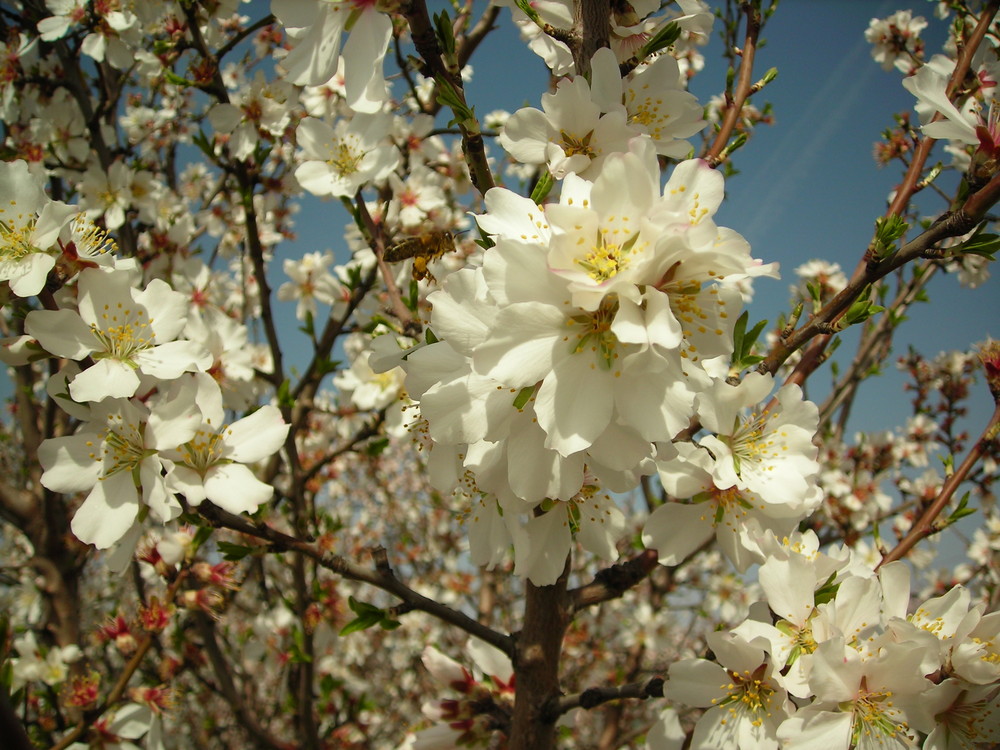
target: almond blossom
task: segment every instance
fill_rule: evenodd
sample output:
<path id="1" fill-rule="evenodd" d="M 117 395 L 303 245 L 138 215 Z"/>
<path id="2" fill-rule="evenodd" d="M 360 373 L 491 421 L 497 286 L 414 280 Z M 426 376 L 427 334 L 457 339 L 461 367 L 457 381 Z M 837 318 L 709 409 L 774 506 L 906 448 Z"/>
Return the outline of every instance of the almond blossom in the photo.
<path id="1" fill-rule="evenodd" d="M 60 232 L 75 212 L 74 208 L 58 201 L 52 201 L 44 193 L 41 180 L 29 171 L 28 166 L 24 161 L 0 162 L 0 281 L 9 281 L 12 292 L 21 297 L 34 295 L 41 291 L 60 251 L 56 244 Z"/>
<path id="2" fill-rule="evenodd" d="M 41 483 L 52 491 L 72 494 L 87 492 L 87 498 L 74 514 L 71 526 L 73 533 L 83 542 L 104 550 L 119 541 L 133 526 L 137 519 L 151 512 L 160 522 L 166 522 L 180 515 L 181 507 L 166 486 L 164 471 L 171 466 L 160 457 L 159 451 L 187 442 L 195 435 L 201 415 L 195 405 L 179 400 L 154 402 L 152 409 L 121 399 L 108 399 L 92 407 L 91 417 L 74 435 L 47 439 L 39 448 L 39 459 L 44 470 Z"/>
<path id="3" fill-rule="evenodd" d="M 431 646 L 425 648 L 421 657 L 424 666 L 438 682 L 459 693 L 459 697 L 451 697 L 438 701 L 426 701 L 422 707 L 424 715 L 439 724 L 416 733 L 406 746 L 414 750 L 433 750 L 437 748 L 472 746 L 489 741 L 493 734 L 493 713 L 508 713 L 512 708 L 514 686 L 513 669 L 509 659 L 494 647 L 474 639 L 467 642 L 465 650 L 483 676 L 479 679 L 470 671 Z"/>
<path id="4" fill-rule="evenodd" d="M 399 161 L 399 150 L 385 140 L 391 123 L 386 115 L 374 115 L 357 115 L 349 120 L 340 118 L 333 128 L 321 120 L 310 117 L 303 118 L 297 129 L 298 144 L 303 148 L 302 163 L 295 169 L 295 177 L 303 188 L 318 196 L 352 196 L 364 183 L 384 181 Z"/>
<path id="5" fill-rule="evenodd" d="M 686 659 L 675 662 L 669 669 L 668 695 L 674 700 L 688 705 L 706 707 L 706 711 L 697 722 L 690 744 L 691 750 L 714 750 L 718 748 L 746 748 L 777 749 L 777 728 L 794 710 L 775 668 L 762 651 L 736 635 L 724 632 L 715 632 L 708 635 L 708 643 L 718 663 L 700 659 Z"/>
<path id="6" fill-rule="evenodd" d="M 182 494 L 190 505 L 196 506 L 206 499 L 232 513 L 253 512 L 273 495 L 274 488 L 256 478 L 247 466 L 271 456 L 283 445 L 289 429 L 276 406 L 265 405 L 243 418 L 226 425 L 221 390 L 208 374 L 199 373 L 191 376 L 195 383 L 177 381 L 171 390 L 177 400 L 191 402 L 201 413 L 201 422 L 188 440 L 177 442 L 176 446 L 161 451 L 161 456 L 172 462 L 166 482 L 171 491 Z"/>
<path id="7" fill-rule="evenodd" d="M 155 278 L 142 291 L 133 287 L 133 274 L 126 270 L 85 269 L 80 275 L 78 309 L 38 310 L 31 312 L 25 322 L 26 331 L 36 338 L 42 347 L 54 355 L 76 360 L 92 357 L 96 362 L 76 376 L 69 386 L 70 395 L 77 401 L 99 401 L 105 398 L 122 398 L 134 395 L 143 375 L 170 380 L 184 372 L 207 368 L 212 363 L 212 356 L 191 341 L 177 340 L 184 327 L 187 313 L 187 300 L 183 294 L 173 291 L 166 282 Z"/>
<path id="8" fill-rule="evenodd" d="M 377 10 L 375 0 L 340 0 L 333 2 L 321 0 L 272 0 L 272 11 L 288 32 L 294 43 L 290 52 L 280 62 L 287 80 L 295 84 L 316 86 L 328 82 L 336 73 L 341 50 L 341 37 L 350 29 L 349 37 L 343 47 L 344 73 L 347 103 L 354 111 L 371 113 L 379 111 L 388 94 L 382 72 L 382 62 L 391 36 L 392 24 L 390 18 Z"/>

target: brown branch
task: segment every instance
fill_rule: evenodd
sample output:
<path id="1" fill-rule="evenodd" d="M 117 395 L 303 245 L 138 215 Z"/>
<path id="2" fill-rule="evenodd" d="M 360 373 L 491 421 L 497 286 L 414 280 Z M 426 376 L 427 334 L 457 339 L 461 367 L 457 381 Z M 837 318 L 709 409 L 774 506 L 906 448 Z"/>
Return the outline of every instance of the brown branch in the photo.
<path id="1" fill-rule="evenodd" d="M 663 697 L 665 680 L 659 676 L 645 681 L 638 681 L 619 686 L 589 688 L 579 693 L 561 698 L 555 705 L 550 708 L 556 718 L 575 708 L 591 709 L 611 701 L 626 699 L 636 699 L 645 700 L 652 697 Z"/>
<path id="2" fill-rule="evenodd" d="M 522 630 L 517 634 L 513 662 L 516 680 L 515 701 L 508 744 L 509 750 L 550 750 L 555 747 L 556 714 L 549 707 L 557 703 L 560 695 L 559 672 L 563 637 L 571 619 L 569 613 L 569 597 L 566 588 L 570 559 L 568 555 L 563 571 L 554 585 L 536 586 L 530 580 L 526 582 L 525 611 Z"/>
<path id="3" fill-rule="evenodd" d="M 501 9 L 500 5 L 491 5 L 483 13 L 479 20 L 469 33 L 457 40 L 456 55 L 461 69 L 465 65 L 488 34 L 496 28 L 495 24 Z"/>
<path id="4" fill-rule="evenodd" d="M 612 599 L 619 598 L 627 591 L 649 576 L 658 564 L 658 553 L 654 550 L 645 550 L 623 563 L 617 564 L 598 572 L 591 583 L 569 591 L 570 607 L 569 611 L 571 615 L 586 607 L 593 606 Z"/>
<path id="5" fill-rule="evenodd" d="M 129 660 L 125 665 L 119 677 L 106 697 L 98 706 L 85 712 L 83 719 L 72 728 L 59 742 L 52 746 L 51 750 L 64 750 L 80 738 L 89 726 L 120 701 L 124 695 L 131 678 L 139 668 L 146 655 L 154 644 L 154 633 L 144 633 L 137 641 L 136 649 Z M 165 601 L 173 601 L 185 575 L 181 574 L 168 586 Z"/>
<path id="6" fill-rule="evenodd" d="M 459 74 L 451 72 L 446 66 L 424 0 L 412 0 L 402 3 L 401 11 L 406 17 L 414 44 L 439 86 L 445 84 L 451 88 L 463 108 L 471 112 L 466 100 L 463 83 Z M 472 182 L 482 196 L 496 184 L 487 160 L 484 141 L 478 120 L 464 116 L 459 112 L 454 112 L 462 133 L 463 149 Z"/>
<path id="7" fill-rule="evenodd" d="M 205 613 L 195 611 L 193 615 L 194 622 L 201 638 L 204 649 L 215 673 L 219 689 L 238 720 L 245 730 L 250 742 L 257 747 L 267 750 L 291 750 L 292 745 L 280 741 L 273 737 L 259 724 L 253 711 L 249 709 L 237 690 L 229 669 L 229 665 L 216 640 L 214 620 Z"/>
<path id="8" fill-rule="evenodd" d="M 574 4 L 574 36 L 579 38 L 580 42 L 571 46 L 571 50 L 574 60 L 575 72 L 576 76 L 589 76 L 592 57 L 598 49 L 610 46 L 610 21 L 611 9 L 609 0 L 577 0 Z"/>
<path id="9" fill-rule="evenodd" d="M 726 146 L 740 119 L 743 107 L 749 97 L 754 92 L 753 67 L 758 38 L 761 27 L 761 19 L 759 9 L 755 9 L 750 3 L 744 3 L 744 9 L 747 19 L 747 25 L 736 89 L 715 139 L 712 144 L 702 157 L 713 166 L 717 165 Z"/>
<path id="10" fill-rule="evenodd" d="M 204 501 L 198 508 L 201 514 L 215 526 L 232 530 L 267 541 L 277 550 L 298 552 L 313 560 L 321 566 L 344 578 L 368 584 L 392 594 L 404 602 L 409 610 L 423 611 L 468 633 L 495 647 L 510 657 L 514 652 L 513 639 L 490 628 L 462 613 L 416 592 L 397 578 L 386 563 L 372 569 L 360 566 L 340 556 L 331 554 L 321 549 L 316 543 L 300 540 L 265 525 L 259 524 L 248 518 L 230 513 Z M 374 552 L 378 559 L 385 555 L 384 550 L 377 548 Z"/>
<path id="11" fill-rule="evenodd" d="M 0 691 L 0 736 L 4 737 L 5 747 L 9 750 L 36 750 L 36 746 L 31 742 L 20 719 L 12 706 L 6 689 Z"/>
<path id="12" fill-rule="evenodd" d="M 882 261 L 865 263 L 858 274 L 840 292 L 806 323 L 786 338 L 778 340 L 763 362 L 758 367 L 758 371 L 774 373 L 791 354 L 815 336 L 826 336 L 812 347 L 820 351 L 834 330 L 834 326 L 867 287 L 911 261 L 923 257 L 942 258 L 941 250 L 933 250 L 942 240 L 966 234 L 977 226 L 990 207 L 1000 200 L 1000 173 L 982 189 L 970 197 L 959 210 L 946 213 L 933 225 L 890 257 Z M 802 382 L 818 362 L 818 352 L 810 350 L 804 354 L 805 363 L 800 363 L 789 382 Z"/>
<path id="13" fill-rule="evenodd" d="M 966 44 L 963 46 L 951 78 L 946 89 L 946 95 L 950 100 L 961 87 L 969 70 L 972 58 L 986 35 L 1000 4 L 1000 0 L 991 0 L 984 9 L 974 30 Z M 920 181 L 924 166 L 936 139 L 925 136 L 915 150 L 909 167 L 903 181 L 897 190 L 892 203 L 885 215 L 903 215 Z M 940 113 L 935 113 L 932 122 L 944 118 Z"/>
<path id="14" fill-rule="evenodd" d="M 997 437 L 1000 426 L 1000 403 L 998 403 L 987 426 L 976 443 L 966 456 L 961 465 L 947 478 L 935 500 L 929 505 L 902 540 L 889 552 L 885 554 L 877 567 L 902 558 L 921 540 L 938 532 L 942 527 L 935 522 L 948 504 L 959 486 L 969 475 L 976 464 L 985 454 Z"/>
<path id="15" fill-rule="evenodd" d="M 898 315 L 910 307 L 934 275 L 939 266 L 930 261 L 925 261 L 909 282 L 903 284 L 893 301 L 887 305 L 887 311 L 891 310 L 894 315 L 884 314 L 879 317 L 876 323 L 864 332 L 851 365 L 832 390 L 828 397 L 820 407 L 820 425 L 824 424 L 840 406 L 844 405 L 835 434 L 838 439 L 842 434 L 854 396 L 867 370 L 876 362 L 882 361 L 891 343 L 895 328 L 894 317 L 898 320 Z"/>
<path id="16" fill-rule="evenodd" d="M 823 360 L 825 349 L 831 339 L 831 331 L 822 329 L 837 321 L 865 287 L 913 258 L 924 254 L 940 240 L 952 236 L 959 236 L 974 228 L 1000 196 L 1000 186 L 996 185 L 998 174 L 983 188 L 969 198 L 961 209 L 946 213 L 934 226 L 905 247 L 925 245 L 916 255 L 911 254 L 899 262 L 902 251 L 895 256 L 887 269 L 880 273 L 873 273 L 873 262 L 868 251 L 859 262 L 848 285 L 818 316 L 790 337 L 795 342 L 789 347 L 785 341 L 778 341 L 759 369 L 773 373 L 788 356 L 810 339 L 817 337 L 805 352 L 787 382 L 802 384 Z M 946 90 L 949 99 L 959 90 L 969 69 L 972 58 L 985 36 L 1000 5 L 1000 0 L 990 0 L 967 43 L 963 47 L 957 64 Z M 932 138 L 924 137 L 915 150 L 907 172 L 886 215 L 903 215 L 913 194 L 917 191 L 926 161 L 935 142 Z M 933 241 L 927 242 L 928 234 L 940 228 L 943 223 L 957 230 L 934 235 Z M 932 120 L 942 119 L 940 113 L 936 113 Z"/>

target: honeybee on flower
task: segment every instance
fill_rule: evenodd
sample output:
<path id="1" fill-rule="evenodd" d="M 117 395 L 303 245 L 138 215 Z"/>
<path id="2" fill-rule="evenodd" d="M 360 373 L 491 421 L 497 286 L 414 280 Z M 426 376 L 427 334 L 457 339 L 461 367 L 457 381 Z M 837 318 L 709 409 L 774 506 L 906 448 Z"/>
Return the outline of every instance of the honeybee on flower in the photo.
<path id="1" fill-rule="evenodd" d="M 418 281 L 426 278 L 435 281 L 434 276 L 428 271 L 428 263 L 455 249 L 455 237 L 449 230 L 434 230 L 410 237 L 385 248 L 383 258 L 390 263 L 394 263 L 413 258 L 413 278 Z"/>

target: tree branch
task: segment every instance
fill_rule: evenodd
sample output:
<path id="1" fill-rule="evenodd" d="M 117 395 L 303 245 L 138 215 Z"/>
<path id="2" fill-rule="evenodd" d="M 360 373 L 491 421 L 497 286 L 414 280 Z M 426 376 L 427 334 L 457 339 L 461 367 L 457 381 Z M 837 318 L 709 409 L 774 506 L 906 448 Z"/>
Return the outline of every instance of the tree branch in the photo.
<path id="1" fill-rule="evenodd" d="M 737 85 L 715 140 L 702 157 L 714 166 L 720 163 L 720 157 L 739 121 L 743 107 L 753 90 L 753 67 L 758 38 L 761 27 L 760 12 L 749 3 L 744 3 L 744 9 L 747 19 L 747 28 L 742 53 Z"/>
<path id="2" fill-rule="evenodd" d="M 353 563 L 340 556 L 329 554 L 314 543 L 300 540 L 265 525 L 261 525 L 247 518 L 230 513 L 206 501 L 197 507 L 201 514 L 215 526 L 229 529 L 270 542 L 277 550 L 298 552 L 314 560 L 321 566 L 344 578 L 369 584 L 394 595 L 405 603 L 409 609 L 423 611 L 468 633 L 492 645 L 510 657 L 514 654 L 514 645 L 512 637 L 495 631 L 461 612 L 421 595 L 401 582 L 388 567 L 371 569 Z"/>
<path id="3" fill-rule="evenodd" d="M 589 688 L 580 693 L 561 698 L 551 709 L 554 714 L 553 719 L 566 713 L 575 708 L 591 709 L 608 702 L 628 698 L 644 700 L 653 697 L 663 697 L 665 680 L 659 676 L 645 681 L 638 681 L 619 686 Z"/>
<path id="4" fill-rule="evenodd" d="M 877 568 L 885 564 L 902 558 L 921 540 L 941 530 L 935 521 L 950 501 L 958 487 L 969 475 L 977 462 L 983 457 L 991 443 L 997 439 L 998 428 L 1000 428 L 1000 403 L 997 403 L 989 423 L 974 446 L 969 452 L 960 466 L 947 478 L 935 500 L 927 507 L 905 536 L 891 551 L 884 555 Z"/>
<path id="5" fill-rule="evenodd" d="M 619 598 L 627 591 L 649 576 L 658 564 L 658 551 L 647 549 L 625 562 L 614 565 L 598 572 L 591 583 L 569 591 L 571 615 L 586 607 L 593 606 L 612 599 Z"/>

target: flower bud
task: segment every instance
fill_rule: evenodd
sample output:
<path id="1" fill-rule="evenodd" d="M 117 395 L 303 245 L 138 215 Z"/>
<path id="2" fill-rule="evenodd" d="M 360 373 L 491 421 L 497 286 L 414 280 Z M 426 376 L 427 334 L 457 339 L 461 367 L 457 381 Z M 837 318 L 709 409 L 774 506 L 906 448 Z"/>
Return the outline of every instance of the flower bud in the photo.
<path id="1" fill-rule="evenodd" d="M 993 397 L 996 402 L 1000 403 L 1000 342 L 991 339 L 981 345 L 978 351 L 979 358 L 983 366 L 986 378 L 987 384 Z"/>

